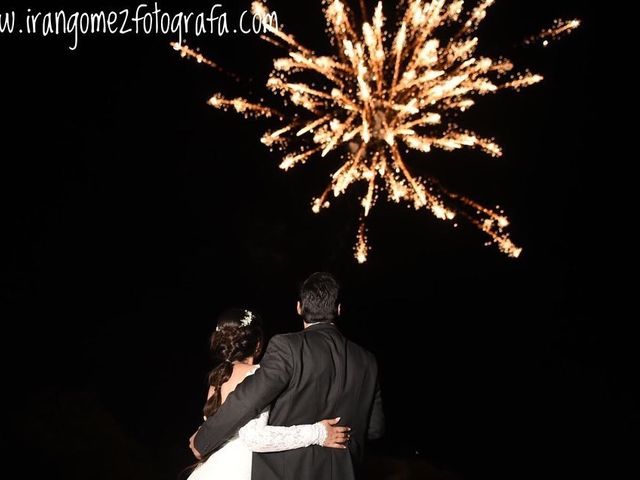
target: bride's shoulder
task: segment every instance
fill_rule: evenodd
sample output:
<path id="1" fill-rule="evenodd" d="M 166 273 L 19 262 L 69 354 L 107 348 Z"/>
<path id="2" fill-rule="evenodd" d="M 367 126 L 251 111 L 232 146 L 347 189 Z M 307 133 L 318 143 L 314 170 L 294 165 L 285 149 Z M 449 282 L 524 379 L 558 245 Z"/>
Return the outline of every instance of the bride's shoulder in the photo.
<path id="1" fill-rule="evenodd" d="M 261 367 L 259 366 L 261 365 L 258 364 L 250 366 L 245 373 L 245 377 L 248 376 L 252 375 Z"/>
<path id="2" fill-rule="evenodd" d="M 261 366 L 258 364 L 253 364 L 251 365 L 247 364 L 239 363 L 234 365 L 234 369 L 239 373 L 255 372 Z"/>

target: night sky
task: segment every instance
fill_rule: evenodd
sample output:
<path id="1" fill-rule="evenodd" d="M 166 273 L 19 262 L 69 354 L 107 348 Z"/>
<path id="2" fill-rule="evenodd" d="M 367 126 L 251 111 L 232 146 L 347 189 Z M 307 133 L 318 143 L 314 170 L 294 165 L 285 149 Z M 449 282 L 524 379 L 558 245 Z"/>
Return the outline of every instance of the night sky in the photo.
<path id="1" fill-rule="evenodd" d="M 596 310 L 602 280 L 594 274 L 603 260 L 600 233 L 593 230 L 590 206 L 598 173 L 589 159 L 594 111 L 590 98 L 594 25 L 589 1 L 501 1 L 492 9 L 480 32 L 482 53 L 508 55 L 518 66 L 544 74 L 546 81 L 519 94 L 508 92 L 484 98 L 459 122 L 501 143 L 506 154 L 497 160 L 475 151 L 410 156 L 410 166 L 485 204 L 503 206 L 512 220 L 513 239 L 526 250 L 518 261 L 484 246 L 485 236 L 463 222 L 457 229 L 428 215 L 381 201 L 368 223 L 373 252 L 364 267 L 354 261 L 352 252 L 359 208 L 355 189 L 320 215 L 311 214 L 310 204 L 339 162 L 334 155 L 284 174 L 258 137 L 269 124 L 210 109 L 205 102 L 213 92 L 264 94 L 263 83 L 276 50 L 253 37 L 197 38 L 189 42 L 244 79 L 239 84 L 207 67 L 180 58 L 169 46 L 170 36 L 83 37 L 76 52 L 67 50 L 68 38 L 0 37 L 2 48 L 2 212 L 2 248 L 3 358 L 8 433 L 0 446 L 16 448 L 11 463 L 47 478 L 82 479 L 174 479 L 192 461 L 186 440 L 200 423 L 206 373 L 212 366 L 206 345 L 218 313 L 230 306 L 249 306 L 263 315 L 269 334 L 298 330 L 301 326 L 295 312 L 297 286 L 310 272 L 333 271 L 343 286 L 341 330 L 377 355 L 381 368 L 389 435 L 371 449 L 371 463 L 388 479 L 569 478 L 601 456 L 593 441 L 629 415 L 637 415 L 637 391 L 621 389 L 625 351 L 613 347 Z M 329 54 L 318 0 L 273 1 L 269 3 L 302 43 Z M 557 17 L 583 19 L 582 29 L 547 48 L 520 48 L 519 42 Z M 57 2 L 57 8 L 90 10 L 134 6 L 120 3 Z M 196 2 L 161 2 L 166 10 L 189 10 Z M 226 1 L 229 12 L 242 11 L 250 2 Z"/>

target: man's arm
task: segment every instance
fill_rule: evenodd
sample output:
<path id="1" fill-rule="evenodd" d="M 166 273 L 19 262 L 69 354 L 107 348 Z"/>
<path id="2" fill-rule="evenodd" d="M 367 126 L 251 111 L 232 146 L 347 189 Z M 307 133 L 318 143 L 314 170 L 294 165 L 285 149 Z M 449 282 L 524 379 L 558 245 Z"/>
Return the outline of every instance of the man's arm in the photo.
<path id="1" fill-rule="evenodd" d="M 368 428 L 367 437 L 370 440 L 375 440 L 380 438 L 383 436 L 385 429 L 385 421 L 382 403 L 382 399 L 380 385 L 378 379 L 376 378 L 376 386 Z M 377 367 L 376 369 L 376 376 L 377 378 Z"/>
<path id="2" fill-rule="evenodd" d="M 270 342 L 259 369 L 236 387 L 216 413 L 205 421 L 196 434 L 193 442 L 196 449 L 203 456 L 217 449 L 251 419 L 256 417 L 269 405 L 273 402 L 289 383 L 292 375 L 292 358 L 290 345 L 284 336 L 276 336 Z"/>

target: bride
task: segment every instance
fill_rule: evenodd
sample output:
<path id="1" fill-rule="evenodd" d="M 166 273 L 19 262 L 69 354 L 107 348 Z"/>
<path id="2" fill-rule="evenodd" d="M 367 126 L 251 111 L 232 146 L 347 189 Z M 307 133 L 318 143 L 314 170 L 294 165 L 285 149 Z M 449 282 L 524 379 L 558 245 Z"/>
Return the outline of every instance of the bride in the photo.
<path id="1" fill-rule="evenodd" d="M 284 427 L 268 425 L 269 410 L 267 409 L 240 429 L 238 434 L 207 458 L 203 458 L 187 480 L 251 480 L 252 452 L 275 452 L 319 445 L 331 448 L 344 448 L 349 436 L 349 428 L 336 426 L 340 418 L 323 420 L 314 424 Z M 260 356 L 264 343 L 261 321 L 259 317 L 250 311 L 241 309 L 230 309 L 221 315 L 211 339 L 211 349 L 220 364 L 210 372 L 208 397 L 204 407 L 205 419 L 215 414 L 219 407 L 240 383 L 260 367 L 253 362 Z"/>

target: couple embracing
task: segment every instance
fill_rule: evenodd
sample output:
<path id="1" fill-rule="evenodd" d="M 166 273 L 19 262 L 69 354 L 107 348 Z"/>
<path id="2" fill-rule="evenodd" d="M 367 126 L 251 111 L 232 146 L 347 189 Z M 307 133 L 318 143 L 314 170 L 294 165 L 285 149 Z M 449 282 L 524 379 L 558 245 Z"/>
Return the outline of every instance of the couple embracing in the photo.
<path id="1" fill-rule="evenodd" d="M 212 336 L 211 348 L 221 362 L 210 374 L 208 398 L 204 410 L 206 420 L 190 440 L 190 447 L 200 462 L 188 480 L 347 480 L 362 478 L 362 462 L 366 440 L 379 438 L 383 434 L 384 423 L 376 360 L 372 354 L 344 337 L 334 323 L 340 312 L 338 284 L 329 273 L 315 273 L 302 284 L 297 308 L 304 321 L 304 331 L 272 337 L 259 366 L 253 362 L 261 356 L 264 344 L 260 319 L 255 313 L 245 310 L 231 310 L 222 315 Z"/>

